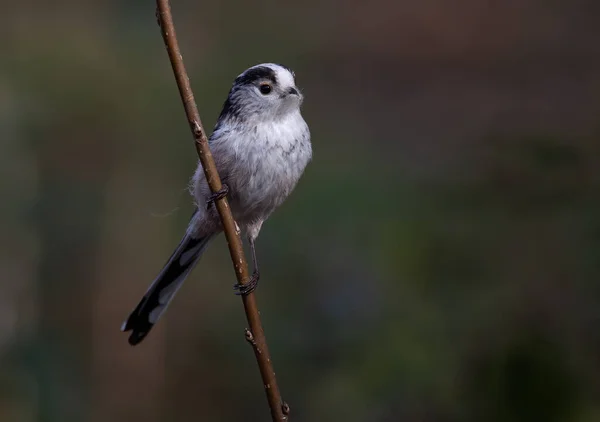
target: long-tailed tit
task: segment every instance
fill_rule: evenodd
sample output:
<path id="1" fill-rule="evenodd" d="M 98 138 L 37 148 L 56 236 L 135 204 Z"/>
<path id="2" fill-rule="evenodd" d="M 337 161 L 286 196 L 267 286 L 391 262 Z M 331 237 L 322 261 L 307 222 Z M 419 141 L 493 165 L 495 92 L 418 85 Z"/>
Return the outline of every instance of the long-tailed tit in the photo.
<path id="1" fill-rule="evenodd" d="M 213 195 L 206 181 L 203 168 L 199 165 L 190 183 L 190 192 L 194 196 L 196 208 L 181 242 L 137 306 L 122 326 L 122 331 L 132 331 L 128 343 L 135 345 L 142 341 L 165 310 L 184 281 L 198 261 L 211 240 L 222 231 L 221 222 L 213 202 L 222 196 L 227 195 L 235 220 L 246 234 L 251 248 L 254 270 L 250 283 L 238 288 L 238 294 L 247 294 L 255 288 L 259 278 L 259 272 L 255 249 L 255 241 L 263 223 L 293 190 L 312 155 L 309 129 L 300 112 L 303 97 L 295 84 L 295 75 L 290 69 L 282 65 L 267 63 L 249 68 L 236 78 L 230 91 L 209 141 L 210 148 L 224 186 L 220 193 Z"/>

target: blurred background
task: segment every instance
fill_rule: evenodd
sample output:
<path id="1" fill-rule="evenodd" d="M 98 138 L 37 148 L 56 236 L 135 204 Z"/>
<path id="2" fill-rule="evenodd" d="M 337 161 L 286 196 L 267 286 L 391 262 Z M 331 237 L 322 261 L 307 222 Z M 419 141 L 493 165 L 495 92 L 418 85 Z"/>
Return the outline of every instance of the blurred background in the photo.
<path id="1" fill-rule="evenodd" d="M 315 157 L 293 195 L 264 227 L 257 245 L 262 273 L 258 301 L 282 392 L 292 409 L 292 420 L 361 422 L 600 421 L 600 3 L 591 0 L 482 2 L 309 0 L 300 2 L 222 0 L 210 2 L 172 0 L 179 40 L 204 124 L 211 130 L 233 79 L 247 67 L 269 60 L 292 66 L 306 98 L 302 111 L 311 129 Z M 78 0 L 51 2 L 24 0 L 2 4 L 0 87 L 0 421 L 268 421 L 269 414 L 254 357 L 242 334 L 246 324 L 242 305 L 231 289 L 235 279 L 223 237 L 213 244 L 166 314 L 145 342 L 133 349 L 119 328 L 180 239 L 193 207 L 185 187 L 198 161 L 155 17 L 154 1 Z"/>

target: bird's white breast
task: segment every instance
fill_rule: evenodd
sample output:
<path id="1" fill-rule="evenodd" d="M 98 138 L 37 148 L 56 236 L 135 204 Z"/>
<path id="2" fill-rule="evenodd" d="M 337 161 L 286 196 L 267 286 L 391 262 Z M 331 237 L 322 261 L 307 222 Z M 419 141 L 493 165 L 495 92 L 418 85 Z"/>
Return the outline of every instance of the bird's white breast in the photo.
<path id="1" fill-rule="evenodd" d="M 236 200 L 232 205 L 235 214 L 244 219 L 252 219 L 265 217 L 272 212 L 274 208 L 280 205 L 294 188 L 312 155 L 309 130 L 300 113 L 296 112 L 278 120 L 257 122 L 254 126 L 250 126 L 246 132 L 232 143 L 237 164 L 237 176 L 238 186 L 234 187 Z"/>

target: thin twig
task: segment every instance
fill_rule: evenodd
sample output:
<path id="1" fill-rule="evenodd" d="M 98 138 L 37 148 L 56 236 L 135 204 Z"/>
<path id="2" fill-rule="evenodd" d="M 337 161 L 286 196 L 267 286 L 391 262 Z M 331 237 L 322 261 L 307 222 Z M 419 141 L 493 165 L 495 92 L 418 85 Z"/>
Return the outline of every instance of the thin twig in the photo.
<path id="1" fill-rule="evenodd" d="M 208 185 L 213 193 L 217 192 L 223 187 L 208 144 L 208 140 L 202 125 L 177 40 L 169 2 L 168 0 L 157 0 L 157 18 L 173 70 L 189 124 L 194 138 L 197 152 L 203 167 Z M 282 400 L 271 361 L 254 293 L 242 296 L 246 316 L 250 329 L 246 331 L 246 339 L 251 342 L 260 371 L 271 413 L 273 422 L 283 422 L 288 420 L 289 406 Z M 238 282 L 242 286 L 250 281 L 247 263 L 244 253 L 241 239 L 233 217 L 226 197 L 214 201 L 221 219 Z"/>

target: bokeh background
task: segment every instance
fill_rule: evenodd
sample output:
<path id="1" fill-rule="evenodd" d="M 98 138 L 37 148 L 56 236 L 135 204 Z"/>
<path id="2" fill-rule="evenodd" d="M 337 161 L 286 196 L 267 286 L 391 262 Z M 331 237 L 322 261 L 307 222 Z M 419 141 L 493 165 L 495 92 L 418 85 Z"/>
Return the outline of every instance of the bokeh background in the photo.
<path id="1" fill-rule="evenodd" d="M 212 129 L 233 78 L 247 67 L 268 60 L 292 66 L 306 97 L 303 110 L 313 135 L 314 159 L 292 197 L 265 225 L 258 244 L 263 273 L 258 298 L 282 393 L 292 408 L 292 421 L 406 422 L 501 421 L 600 421 L 600 3 L 594 0 L 422 1 L 180 1 L 172 0 L 179 39 L 205 126 Z M 142 345 L 132 349 L 118 328 L 179 241 L 193 207 L 185 187 L 198 161 L 156 21 L 153 1 L 78 0 L 60 1 L 23 0 L 2 3 L 0 93 L 0 421 L 267 421 L 269 414 L 254 357 L 242 334 L 246 325 L 241 304 L 230 288 L 235 280 L 223 238 L 213 244 L 156 329 Z"/>

